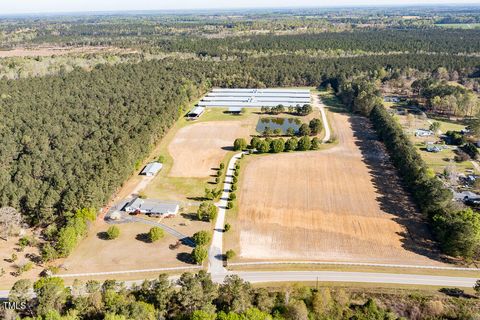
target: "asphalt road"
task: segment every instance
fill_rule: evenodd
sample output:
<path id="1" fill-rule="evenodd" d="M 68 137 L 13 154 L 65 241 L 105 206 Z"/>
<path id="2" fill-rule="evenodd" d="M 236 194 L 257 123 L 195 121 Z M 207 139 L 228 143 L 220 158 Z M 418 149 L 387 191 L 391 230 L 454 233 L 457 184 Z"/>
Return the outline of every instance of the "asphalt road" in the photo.
<path id="1" fill-rule="evenodd" d="M 440 276 L 426 275 L 404 274 L 382 273 L 350 272 L 322 271 L 280 271 L 270 272 L 266 271 L 258 272 L 254 271 L 250 272 L 240 272 L 228 272 L 225 274 L 220 274 L 212 275 L 213 280 L 220 283 L 226 275 L 236 274 L 243 279 L 252 283 L 296 282 L 333 282 L 356 283 L 390 284 L 394 285 L 418 285 L 446 287 L 472 288 L 478 278 L 470 277 L 460 277 Z M 129 287 L 142 283 L 144 279 L 124 282 Z M 0 299 L 8 298 L 9 290 L 0 290 Z M 172 276 L 170 280 L 176 280 L 179 276 Z"/>

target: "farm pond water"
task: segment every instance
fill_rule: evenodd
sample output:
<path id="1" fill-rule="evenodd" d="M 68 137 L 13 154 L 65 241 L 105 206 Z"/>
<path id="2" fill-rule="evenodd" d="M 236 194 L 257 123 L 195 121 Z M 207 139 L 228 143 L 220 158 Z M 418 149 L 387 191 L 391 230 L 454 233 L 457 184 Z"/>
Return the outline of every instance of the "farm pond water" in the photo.
<path id="1" fill-rule="evenodd" d="M 273 130 L 278 129 L 282 130 L 282 134 L 286 134 L 286 133 L 289 128 L 293 128 L 296 133 L 299 129 L 302 123 L 299 119 L 291 118 L 283 118 L 270 117 L 264 118 L 259 119 L 256 127 L 256 131 L 262 134 L 267 127 Z"/>

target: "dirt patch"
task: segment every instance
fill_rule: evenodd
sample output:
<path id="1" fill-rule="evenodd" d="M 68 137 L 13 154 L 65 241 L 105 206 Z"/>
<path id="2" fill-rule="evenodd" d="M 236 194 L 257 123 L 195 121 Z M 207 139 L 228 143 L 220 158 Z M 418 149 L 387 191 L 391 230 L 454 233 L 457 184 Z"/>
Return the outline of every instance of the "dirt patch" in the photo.
<path id="1" fill-rule="evenodd" d="M 0 288 L 5 289 L 9 289 L 14 283 L 20 279 L 35 279 L 43 269 L 42 266 L 33 262 L 39 262 L 40 253 L 37 247 L 26 247 L 23 251 L 19 250 L 18 242 L 21 237 L 11 237 L 6 241 L 0 238 L 0 249 L 1 255 L 0 266 L 0 270 L 3 274 L 0 278 Z M 33 263 L 33 266 L 31 270 L 23 273 L 19 276 L 13 274 L 18 271 L 18 267 L 28 263 Z M 17 259 L 14 261 L 11 260 L 13 254 L 17 255 Z M 31 236 L 30 231 L 27 235 Z"/>
<path id="2" fill-rule="evenodd" d="M 176 177 L 207 177 L 215 172 L 212 170 L 217 167 L 226 154 L 231 148 L 235 139 L 240 137 L 249 138 L 250 126 L 239 121 L 210 121 L 198 123 L 184 127 L 178 131 L 173 140 L 169 145 L 168 150 L 174 161 L 172 168 L 169 173 L 169 176 Z"/>
<path id="3" fill-rule="evenodd" d="M 239 225 L 240 257 L 244 259 L 293 259 L 406 264 L 438 264 L 436 251 L 430 241 L 427 229 L 399 183 L 396 173 L 385 156 L 381 144 L 377 141 L 366 119 L 342 114 L 332 114 L 333 128 L 339 140 L 338 146 L 324 151 L 273 155 L 255 158 L 244 168 L 239 195 L 239 208 L 238 221 Z"/>

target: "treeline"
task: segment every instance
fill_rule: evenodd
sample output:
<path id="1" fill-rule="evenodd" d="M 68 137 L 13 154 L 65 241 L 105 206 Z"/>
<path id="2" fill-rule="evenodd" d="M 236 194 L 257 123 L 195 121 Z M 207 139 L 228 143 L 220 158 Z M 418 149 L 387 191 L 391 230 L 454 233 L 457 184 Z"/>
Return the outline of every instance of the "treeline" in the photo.
<path id="1" fill-rule="evenodd" d="M 420 210 L 424 213 L 432 228 L 436 237 L 445 253 L 454 256 L 459 256 L 469 259 L 478 258 L 480 254 L 480 215 L 470 209 L 457 209 L 452 204 L 452 194 L 427 166 L 398 122 L 384 108 L 373 83 L 368 84 L 369 79 L 358 79 L 351 81 L 345 81 L 337 88 L 338 94 L 354 111 L 359 112 L 370 118 L 379 137 L 385 145 L 394 164 Z"/>
<path id="2" fill-rule="evenodd" d="M 267 320 L 350 319 L 366 320 L 379 319 L 405 319 L 399 317 L 398 312 L 405 317 L 414 316 L 419 319 L 442 319 L 446 316 L 453 319 L 461 315 L 462 319 L 473 318 L 480 311 L 477 303 L 473 300 L 423 296 L 420 292 L 414 295 L 396 294 L 380 294 L 375 297 L 365 292 L 351 293 L 340 288 L 334 290 L 324 287 L 318 289 L 302 286 L 287 286 L 281 289 L 255 288 L 235 275 L 227 276 L 221 285 L 214 283 L 208 273 L 201 271 L 196 274 L 185 273 L 172 283 L 165 273 L 154 280 L 146 280 L 141 284 L 128 288 L 123 283 L 108 279 L 103 284 L 93 280 L 85 282 L 75 280 L 70 288 L 66 287 L 62 279 L 53 277 L 40 279 L 33 284 L 28 280 L 18 280 L 10 291 L 9 300 L 24 308 L 17 311 L 21 319 L 42 320 L 79 320 L 83 319 L 130 320 L 180 319 L 205 320 L 234 320 L 238 319 L 253 320 Z M 2 309 L 5 319 L 14 319 L 16 315 L 14 310 Z"/>
<path id="3" fill-rule="evenodd" d="M 155 45 L 165 51 L 196 52 L 204 55 L 217 56 L 228 53 L 236 52 L 290 52 L 316 50 L 328 51 L 332 50 L 378 52 L 430 52 L 455 54 L 456 53 L 473 53 L 480 52 L 480 33 L 475 30 L 429 29 L 389 30 L 360 30 L 340 32 L 326 32 L 314 34 L 286 35 L 262 35 L 243 37 L 232 37 L 212 39 L 196 37 L 158 41 Z"/>

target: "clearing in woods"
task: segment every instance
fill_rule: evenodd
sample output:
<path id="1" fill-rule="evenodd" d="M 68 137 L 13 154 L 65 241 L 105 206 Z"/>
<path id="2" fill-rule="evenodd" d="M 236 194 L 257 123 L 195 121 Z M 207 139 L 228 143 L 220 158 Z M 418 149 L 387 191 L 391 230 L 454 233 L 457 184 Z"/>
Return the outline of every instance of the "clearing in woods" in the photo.
<path id="1" fill-rule="evenodd" d="M 400 185 L 395 171 L 384 154 L 383 146 L 377 140 L 366 118 L 331 112 L 332 127 L 340 143 L 331 149 L 313 152 L 247 157 L 241 177 L 239 197 L 238 225 L 236 237 L 239 242 L 240 260 L 313 260 L 404 264 L 438 265 L 437 254 L 430 240 L 428 230 Z"/>

